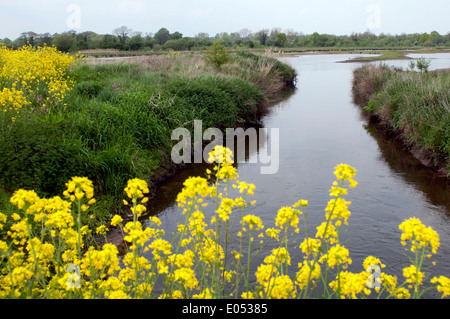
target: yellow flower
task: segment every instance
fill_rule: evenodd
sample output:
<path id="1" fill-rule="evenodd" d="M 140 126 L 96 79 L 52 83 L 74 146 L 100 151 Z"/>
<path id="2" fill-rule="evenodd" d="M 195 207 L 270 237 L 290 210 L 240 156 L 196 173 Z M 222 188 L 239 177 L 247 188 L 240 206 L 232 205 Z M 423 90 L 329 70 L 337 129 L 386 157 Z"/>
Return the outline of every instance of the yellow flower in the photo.
<path id="1" fill-rule="evenodd" d="M 64 197 L 70 198 L 71 201 L 80 200 L 83 198 L 85 198 L 89 200 L 92 199 L 94 192 L 93 183 L 88 178 L 84 177 L 73 177 L 66 185 L 67 189 L 63 193 Z"/>
<path id="2" fill-rule="evenodd" d="M 317 232 L 315 237 L 317 238 L 321 238 L 329 241 L 331 243 L 329 244 L 334 244 L 336 242 L 337 234 L 336 229 L 333 224 L 325 222 L 324 222 L 319 226 L 317 228 Z"/>
<path id="3" fill-rule="evenodd" d="M 432 281 L 430 282 L 435 284 L 438 283 L 440 284 L 437 286 L 437 290 L 438 292 L 442 292 L 442 298 L 446 298 L 445 297 L 450 295 L 450 279 L 444 276 L 439 276 L 441 277 L 433 277 Z"/>
<path id="4" fill-rule="evenodd" d="M 285 263 L 290 266 L 290 261 L 291 261 L 289 253 L 284 247 L 281 248 L 276 248 L 271 251 L 271 254 L 264 259 L 264 263 L 269 264 L 281 264 Z"/>
<path id="5" fill-rule="evenodd" d="M 96 228 L 96 233 L 102 235 L 109 231 L 109 229 L 104 225 L 102 225 Z"/>
<path id="6" fill-rule="evenodd" d="M 26 213 L 28 214 L 32 214 L 38 211 L 42 208 L 40 205 L 42 203 L 39 197 L 35 191 L 31 190 L 31 191 L 21 189 L 16 191 L 15 191 L 13 195 L 10 199 L 11 204 L 15 205 L 16 206 L 20 209 L 27 208 Z M 37 207 L 35 206 L 38 205 Z"/>
<path id="7" fill-rule="evenodd" d="M 368 256 L 368 258 L 367 256 L 363 262 L 363 267 L 364 269 L 368 269 L 370 265 L 379 265 L 381 269 L 387 267 L 382 263 L 381 263 L 380 259 L 373 256 Z"/>
<path id="8" fill-rule="evenodd" d="M 368 295 L 372 292 L 367 287 L 367 280 L 370 274 L 366 272 L 357 273 L 353 273 L 345 271 L 339 273 L 339 278 L 332 282 L 328 285 L 335 291 L 340 290 L 341 298 L 348 298 L 357 299 L 357 295 L 364 293 L 366 295 Z"/>
<path id="9" fill-rule="evenodd" d="M 270 278 L 269 282 L 268 282 L 266 290 L 268 290 L 269 294 L 267 297 L 273 299 L 286 299 L 295 297 L 295 290 L 294 285 L 291 279 L 286 275 L 282 275 L 284 276 L 279 276 Z"/>
<path id="10" fill-rule="evenodd" d="M 120 270 L 119 263 L 118 252 L 117 247 L 113 244 L 105 244 L 102 248 L 102 250 L 96 250 L 91 247 L 86 253 L 85 257 L 82 259 L 80 267 L 83 272 L 88 276 L 93 276 L 92 271 L 96 271 L 97 275 L 104 279 L 108 275 L 113 275 L 116 271 Z"/>
<path id="11" fill-rule="evenodd" d="M 277 216 L 275 220 L 276 221 L 275 225 L 280 227 L 282 230 L 285 225 L 287 225 L 296 228 L 298 224 L 299 220 L 298 216 L 302 212 L 291 207 L 282 207 L 278 212 Z"/>
<path id="12" fill-rule="evenodd" d="M 269 227 L 266 231 L 266 233 L 268 236 L 277 240 L 279 240 L 279 234 L 281 231 L 280 229 L 270 228 Z"/>
<path id="13" fill-rule="evenodd" d="M 205 288 L 201 293 L 193 295 L 192 298 L 195 299 L 212 299 L 213 297 L 211 293 L 209 288 Z"/>
<path id="14" fill-rule="evenodd" d="M 315 284 L 315 280 L 318 279 L 321 273 L 321 268 L 319 263 L 312 261 L 305 260 L 303 263 L 299 263 L 298 268 L 299 266 L 299 270 L 296 275 L 296 283 L 300 288 L 301 289 L 305 288 L 308 283 L 309 282 L 314 285 Z M 313 267 L 314 264 L 314 269 Z"/>
<path id="15" fill-rule="evenodd" d="M 357 183 L 353 178 L 356 174 L 356 169 L 346 164 L 341 164 L 337 166 L 336 165 L 334 175 L 335 173 L 337 180 L 342 180 L 349 181 L 350 183 L 349 187 L 354 187 L 358 184 Z"/>
<path id="16" fill-rule="evenodd" d="M 216 145 L 209 154 L 208 161 L 211 163 L 215 162 L 220 163 L 227 163 L 229 164 L 234 162 L 232 158 L 233 156 L 232 151 L 228 148 L 218 145 Z"/>
<path id="17" fill-rule="evenodd" d="M 307 257 L 313 256 L 319 252 L 319 249 L 321 245 L 321 243 L 319 239 L 311 238 L 305 238 L 299 247 L 306 256 Z"/>
<path id="18" fill-rule="evenodd" d="M 157 238 L 148 246 L 153 249 L 154 260 L 155 259 L 157 260 L 161 258 L 161 253 L 165 254 L 166 255 L 170 255 L 171 253 L 172 245 L 167 241 L 163 239 Z"/>
<path id="19" fill-rule="evenodd" d="M 116 226 L 122 223 L 123 219 L 121 216 L 117 215 L 115 215 L 112 219 L 111 221 L 111 225 L 114 226 Z"/>
<path id="20" fill-rule="evenodd" d="M 223 221 L 227 221 L 228 220 L 231 213 L 232 213 L 232 209 L 235 205 L 235 203 L 232 199 L 228 198 L 222 198 L 221 202 L 216 212 Z"/>
<path id="21" fill-rule="evenodd" d="M 255 297 L 252 292 L 248 291 L 250 292 L 244 292 L 241 294 L 241 298 L 244 299 L 255 299 Z"/>
<path id="22" fill-rule="evenodd" d="M 195 275 L 195 273 L 193 269 L 182 267 L 184 268 L 179 268 L 174 271 L 174 279 L 175 281 L 179 281 L 188 288 L 193 289 L 197 287 L 198 285 L 198 281 Z"/>
<path id="23" fill-rule="evenodd" d="M 330 268 L 334 268 L 336 266 L 341 266 L 346 269 L 347 264 L 351 264 L 353 262 L 352 261 L 349 256 L 349 251 L 345 247 L 340 245 L 341 244 L 335 244 L 337 245 L 331 247 L 328 252 L 328 253 L 323 255 L 318 261 L 322 262 L 326 261 L 328 265 Z"/>
<path id="24" fill-rule="evenodd" d="M 425 227 L 419 219 L 415 218 L 411 218 L 406 220 L 399 225 L 399 229 L 402 230 L 401 241 L 402 241 L 402 245 L 406 245 L 406 241 L 411 241 L 411 251 L 414 252 L 418 249 L 424 248 L 430 250 L 435 254 L 440 244 L 439 235 L 430 227 Z M 429 257 L 431 255 L 426 255 Z"/>
<path id="25" fill-rule="evenodd" d="M 146 207 L 140 204 L 136 205 L 136 207 L 130 207 L 130 209 L 134 215 L 135 213 L 139 218 L 142 214 L 142 213 L 146 211 Z"/>
<path id="26" fill-rule="evenodd" d="M 328 202 L 328 204 L 325 210 L 326 214 L 326 218 L 327 220 L 332 219 L 330 220 L 336 219 L 336 226 L 341 226 L 341 221 L 343 220 L 345 225 L 348 225 L 347 221 L 351 214 L 349 210 L 348 211 L 348 206 L 352 203 L 341 198 L 334 198 Z"/>
<path id="27" fill-rule="evenodd" d="M 398 288 L 395 292 L 395 295 L 397 299 L 410 299 L 411 296 L 409 291 L 405 288 L 401 287 L 402 288 Z"/>
<path id="28" fill-rule="evenodd" d="M 248 224 L 251 231 L 254 227 L 256 231 L 264 228 L 263 224 L 262 223 L 261 218 L 254 215 L 249 214 L 245 216 L 244 216 L 241 221 L 242 225 Z"/>
<path id="29" fill-rule="evenodd" d="M 424 273 L 420 271 L 418 271 L 416 267 L 413 265 L 409 266 L 411 267 L 405 267 L 403 270 L 403 275 L 406 279 L 405 283 L 410 283 L 414 285 L 417 283 L 417 285 L 421 285 L 424 277 Z"/>
<path id="30" fill-rule="evenodd" d="M 146 194 L 150 192 L 149 191 L 147 183 L 143 180 L 136 178 L 128 181 L 127 184 L 126 188 L 124 189 L 127 195 L 130 199 L 143 198 L 145 193 Z"/>
<path id="31" fill-rule="evenodd" d="M 168 257 L 168 262 L 172 263 L 176 266 L 180 268 L 181 267 L 186 267 L 188 268 L 193 266 L 194 264 L 194 256 L 195 256 L 194 252 L 190 250 L 186 250 L 183 254 L 173 254 Z"/>
<path id="32" fill-rule="evenodd" d="M 194 203 L 193 200 L 196 200 L 198 196 L 202 197 L 206 197 L 211 193 L 211 189 L 209 187 L 207 179 L 200 177 L 188 177 L 183 184 L 184 186 L 181 192 L 177 196 L 177 201 L 180 207 L 182 207 L 186 204 L 190 206 Z"/>

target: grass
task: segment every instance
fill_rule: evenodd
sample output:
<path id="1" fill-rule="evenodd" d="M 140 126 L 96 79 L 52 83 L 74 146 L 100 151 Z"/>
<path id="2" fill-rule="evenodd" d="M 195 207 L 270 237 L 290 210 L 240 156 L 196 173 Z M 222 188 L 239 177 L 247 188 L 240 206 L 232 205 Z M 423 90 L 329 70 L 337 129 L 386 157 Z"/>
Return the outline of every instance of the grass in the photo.
<path id="1" fill-rule="evenodd" d="M 421 161 L 434 168 L 448 174 L 450 167 L 450 94 L 448 89 L 450 85 L 450 74 L 443 72 L 418 72 L 393 69 L 383 65 L 379 66 L 367 65 L 355 69 L 354 73 L 353 90 L 356 97 L 361 101 L 366 110 L 378 117 L 401 137 L 405 144 Z"/>
<path id="2" fill-rule="evenodd" d="M 104 223 L 109 214 L 117 211 L 127 180 L 137 177 L 155 183 L 161 178 L 159 169 L 171 164 L 170 157 L 171 148 L 177 141 L 171 141 L 171 131 L 178 127 L 185 127 L 193 131 L 193 120 L 202 120 L 204 129 L 210 127 L 223 128 L 256 124 L 265 108 L 295 76 L 295 71 L 271 58 L 258 58 L 254 55 L 232 54 L 232 60 L 219 71 L 208 65 L 200 54 L 170 54 L 114 61 L 86 60 L 70 72 L 70 77 L 74 82 L 73 88 L 66 100 L 67 106 L 65 110 L 37 116 L 25 111 L 12 126 L 8 112 L 0 113 L 0 128 L 2 136 L 0 143 L 0 187 L 3 193 L 8 194 L 20 188 L 33 189 L 41 196 L 50 196 L 61 193 L 71 176 L 86 176 L 94 182 L 100 209 L 92 214 L 97 222 Z"/>

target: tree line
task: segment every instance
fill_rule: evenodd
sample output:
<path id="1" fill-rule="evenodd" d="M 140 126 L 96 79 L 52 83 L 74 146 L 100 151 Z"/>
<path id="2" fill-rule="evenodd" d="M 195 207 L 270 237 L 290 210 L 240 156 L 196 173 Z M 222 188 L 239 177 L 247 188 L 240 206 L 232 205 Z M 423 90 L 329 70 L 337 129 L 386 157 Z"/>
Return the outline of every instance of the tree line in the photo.
<path id="1" fill-rule="evenodd" d="M 329 47 L 352 48 L 391 48 L 400 47 L 404 48 L 423 47 L 450 47 L 450 32 L 442 36 L 436 30 L 429 33 L 398 34 L 394 35 L 388 34 L 381 34 L 377 35 L 369 31 L 347 35 L 320 34 L 316 32 L 308 35 L 291 29 L 283 30 L 279 28 L 263 29 L 255 32 L 245 29 L 230 33 L 222 32 L 212 36 L 207 33 L 199 33 L 192 37 L 186 37 L 178 31 L 172 32 L 165 28 L 160 28 L 156 33 L 135 31 L 124 25 L 113 30 L 111 34 L 99 34 L 92 31 L 87 31 L 78 33 L 74 30 L 56 34 L 44 33 L 40 34 L 30 31 L 24 32 L 15 40 L 4 38 L 0 42 L 9 47 L 17 48 L 27 44 L 35 46 L 52 45 L 56 46 L 59 50 L 67 52 L 91 49 L 114 49 L 130 51 L 141 50 L 173 50 L 178 51 L 202 48 L 212 45 L 215 40 L 220 39 L 226 47 L 243 46 L 252 48 L 265 47 L 292 48 L 300 47 L 311 48 Z"/>

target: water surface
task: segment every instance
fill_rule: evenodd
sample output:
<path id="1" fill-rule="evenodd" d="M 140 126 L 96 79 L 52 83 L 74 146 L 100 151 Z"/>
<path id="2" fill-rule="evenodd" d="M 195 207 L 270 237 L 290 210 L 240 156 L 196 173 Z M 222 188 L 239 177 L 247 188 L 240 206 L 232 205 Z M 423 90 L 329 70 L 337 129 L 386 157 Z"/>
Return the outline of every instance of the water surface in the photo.
<path id="1" fill-rule="evenodd" d="M 349 225 L 342 235 L 345 245 L 350 251 L 353 262 L 350 270 L 357 272 L 362 271 L 362 260 L 369 255 L 377 256 L 387 265 L 385 272 L 403 277 L 401 271 L 409 262 L 401 245 L 398 225 L 407 218 L 416 217 L 439 233 L 441 244 L 437 254 L 433 259 L 438 264 L 429 271 L 433 275 L 450 275 L 450 185 L 447 179 L 441 178 L 429 169 L 422 166 L 408 153 L 403 150 L 400 143 L 376 127 L 353 101 L 351 87 L 353 69 L 362 64 L 337 62 L 360 56 L 349 55 L 306 55 L 282 59 L 297 69 L 299 76 L 296 90 L 289 98 L 271 108 L 269 113 L 263 119 L 264 128 L 279 128 L 279 169 L 276 174 L 262 175 L 260 169 L 261 163 L 251 163 L 260 153 L 270 146 L 270 140 L 249 156 L 247 163 L 238 164 L 239 179 L 256 185 L 255 195 L 256 205 L 250 212 L 261 217 L 266 227 L 272 227 L 279 207 L 291 205 L 300 199 L 308 199 L 308 221 L 310 232 L 315 234 L 315 227 L 324 220 L 324 209 L 330 198 L 328 192 L 334 179 L 334 167 L 340 163 L 346 163 L 358 169 L 356 178 L 358 186 L 350 190 L 347 199 L 351 201 Z M 151 211 L 160 218 L 168 234 L 176 231 L 175 220 L 184 220 L 174 202 L 176 194 L 180 191 L 182 181 L 190 175 L 202 175 L 205 167 L 198 165 L 184 171 L 161 187 L 152 201 Z M 414 59 L 423 56 L 432 59 L 430 70 L 450 67 L 450 54 L 432 54 L 422 55 L 410 54 Z M 387 64 L 407 68 L 408 60 L 382 61 Z M 292 264 L 296 266 L 302 257 L 294 255 Z M 300 236 L 291 246 L 296 250 L 301 240 Z"/>

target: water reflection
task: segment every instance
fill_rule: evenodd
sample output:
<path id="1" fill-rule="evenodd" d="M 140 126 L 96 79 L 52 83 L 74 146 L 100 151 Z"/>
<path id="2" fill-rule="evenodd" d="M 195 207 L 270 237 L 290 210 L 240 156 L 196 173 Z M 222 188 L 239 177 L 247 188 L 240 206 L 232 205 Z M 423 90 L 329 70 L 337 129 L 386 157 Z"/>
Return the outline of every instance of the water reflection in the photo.
<path id="1" fill-rule="evenodd" d="M 392 134 L 380 128 L 379 123 L 373 119 L 369 119 L 367 125 L 363 126 L 366 130 L 377 142 L 380 152 L 380 158 L 389 165 L 389 166 L 396 175 L 404 179 L 404 181 L 425 194 L 430 204 L 438 206 L 444 207 L 447 214 L 450 218 L 450 180 L 447 178 L 438 174 L 433 170 L 423 165 L 409 152 L 405 150 L 401 142 Z"/>

